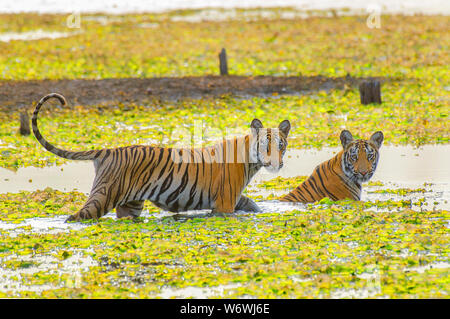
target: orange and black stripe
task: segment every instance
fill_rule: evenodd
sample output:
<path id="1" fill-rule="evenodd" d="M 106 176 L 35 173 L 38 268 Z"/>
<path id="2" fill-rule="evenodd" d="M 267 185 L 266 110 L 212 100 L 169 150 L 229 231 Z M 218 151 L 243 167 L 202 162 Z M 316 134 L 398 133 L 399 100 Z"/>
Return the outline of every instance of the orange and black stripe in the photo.
<path id="1" fill-rule="evenodd" d="M 232 138 L 210 147 L 177 149 L 138 145 L 118 148 L 76 152 L 59 149 L 45 140 L 39 131 L 37 124 L 38 113 L 42 105 L 50 98 L 57 98 L 63 106 L 67 103 L 62 95 L 53 93 L 46 96 L 39 101 L 33 114 L 32 121 L 33 132 L 38 140 L 45 149 L 58 156 L 73 160 L 94 160 L 95 176 L 92 189 L 86 202 L 79 212 L 68 219 L 75 220 L 90 218 L 99 218 L 115 207 L 117 216 L 137 216 L 141 213 L 144 201 L 149 200 L 159 207 L 174 212 L 198 209 L 211 209 L 215 212 L 231 213 L 236 209 L 258 210 L 256 204 L 241 193 L 262 165 L 258 163 L 250 163 L 250 147 L 252 135 Z M 228 151 L 234 148 L 234 152 Z"/>
<path id="2" fill-rule="evenodd" d="M 361 200 L 361 183 L 369 180 L 372 176 L 376 168 L 378 161 L 378 150 L 384 138 L 382 132 L 377 132 L 373 134 L 370 140 L 354 140 L 349 132 L 345 130 L 341 134 L 341 139 L 344 149 L 329 160 L 324 162 L 316 167 L 311 175 L 300 185 L 288 194 L 279 199 L 282 201 L 289 202 L 301 202 L 306 203 L 318 201 L 323 198 L 327 197 L 334 201 L 345 199 Z"/>

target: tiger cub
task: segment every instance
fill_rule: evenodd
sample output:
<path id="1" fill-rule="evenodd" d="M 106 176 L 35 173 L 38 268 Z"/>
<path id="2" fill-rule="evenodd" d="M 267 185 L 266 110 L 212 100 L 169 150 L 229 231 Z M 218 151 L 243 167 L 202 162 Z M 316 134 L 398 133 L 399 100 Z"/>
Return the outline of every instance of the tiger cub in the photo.
<path id="1" fill-rule="evenodd" d="M 352 134 L 347 130 L 343 130 L 340 135 L 340 138 L 343 150 L 329 160 L 317 166 L 309 178 L 288 194 L 279 199 L 285 202 L 301 202 L 305 203 L 318 201 L 323 198 L 327 197 L 334 201 L 338 200 L 347 199 L 360 200 L 361 194 L 361 183 L 366 182 L 372 177 L 376 169 L 379 157 L 379 150 L 384 139 L 383 133 L 379 130 L 371 136 L 369 140 L 354 140 Z"/>
<path id="2" fill-rule="evenodd" d="M 40 108 L 48 99 L 55 98 L 63 105 L 67 103 L 61 94 L 53 93 L 43 97 L 37 104 L 32 117 L 32 127 L 34 135 L 44 148 L 55 155 L 72 160 L 93 160 L 95 169 L 95 176 L 92 189 L 84 206 L 76 213 L 68 218 L 67 221 L 78 221 L 84 219 L 97 219 L 115 208 L 117 217 L 140 216 L 145 200 L 149 200 L 160 208 L 173 212 L 202 209 L 210 209 L 214 212 L 231 213 L 236 210 L 259 211 L 259 207 L 250 199 L 242 195 L 243 190 L 261 167 L 276 172 L 283 166 L 283 158 L 287 145 L 287 137 L 290 130 L 290 122 L 286 120 L 282 121 L 277 129 L 264 129 L 260 120 L 254 119 L 251 123 L 251 133 L 245 136 L 224 140 L 211 147 L 178 149 L 139 145 L 108 149 L 75 152 L 57 148 L 43 138 L 37 126 L 37 119 Z"/>

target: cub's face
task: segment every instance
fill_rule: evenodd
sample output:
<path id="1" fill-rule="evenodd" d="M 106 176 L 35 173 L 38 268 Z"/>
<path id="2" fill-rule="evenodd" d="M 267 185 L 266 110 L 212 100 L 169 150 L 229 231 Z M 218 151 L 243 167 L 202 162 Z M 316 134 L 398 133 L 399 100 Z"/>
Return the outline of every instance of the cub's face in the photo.
<path id="1" fill-rule="evenodd" d="M 350 132 L 346 130 L 343 130 L 340 137 L 344 152 L 342 159 L 342 168 L 347 177 L 348 177 L 354 181 L 361 183 L 366 182 L 372 177 L 377 167 L 379 156 L 379 149 L 381 146 L 384 139 L 383 133 L 379 131 L 373 134 L 369 140 L 354 140 Z"/>
<path id="2" fill-rule="evenodd" d="M 271 172 L 278 172 L 283 166 L 283 159 L 287 146 L 287 139 L 290 129 L 290 123 L 287 119 L 280 123 L 278 128 L 270 128 L 264 129 L 262 123 L 258 119 L 254 119 L 251 124 L 252 135 L 250 149 L 250 162 L 259 164 Z"/>

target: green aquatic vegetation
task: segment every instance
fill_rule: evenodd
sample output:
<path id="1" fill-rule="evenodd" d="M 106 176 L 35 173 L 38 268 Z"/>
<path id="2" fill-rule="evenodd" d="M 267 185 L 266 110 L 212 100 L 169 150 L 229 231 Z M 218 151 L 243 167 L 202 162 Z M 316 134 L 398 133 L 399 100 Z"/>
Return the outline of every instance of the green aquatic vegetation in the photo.
<path id="1" fill-rule="evenodd" d="M 277 177 L 271 180 L 262 183 L 257 186 L 263 188 L 268 189 L 290 189 L 294 188 L 303 182 L 309 176 L 296 176 L 298 177 L 289 178 L 285 178 Z"/>
<path id="2" fill-rule="evenodd" d="M 307 177 L 308 176 L 299 176 L 291 178 L 285 178 L 281 177 L 277 177 L 272 179 L 271 180 L 262 182 L 256 185 L 255 185 L 257 189 L 251 191 L 251 192 L 255 192 L 259 189 L 268 190 L 289 190 L 294 188 L 301 184 Z"/>
<path id="3" fill-rule="evenodd" d="M 58 215 L 67 215 L 76 210 L 76 207 L 81 207 L 81 206 L 87 198 L 87 196 L 78 192 L 72 192 L 66 193 L 48 188 L 32 192 L 8 193 L 0 194 L 0 220 L 3 221 L 19 223 L 25 219 L 35 217 L 46 217 Z"/>
<path id="4" fill-rule="evenodd" d="M 308 176 L 300 176 L 288 178 L 277 176 L 276 178 L 256 184 L 248 190 L 246 192 L 248 196 L 258 201 L 263 200 L 276 200 L 283 196 L 285 196 L 278 191 L 283 191 L 292 190 L 303 182 Z M 391 209 L 403 207 L 421 206 L 424 205 L 425 198 L 419 198 L 414 201 L 410 200 L 402 200 L 398 201 L 394 200 L 388 200 L 360 201 L 346 200 L 334 201 L 326 197 L 314 204 L 307 204 L 307 208 L 313 208 L 317 204 L 329 206 L 338 205 L 344 206 L 368 208 L 387 209 Z M 414 189 L 404 188 L 399 188 L 397 189 L 387 189 L 369 190 L 368 194 L 396 194 L 400 196 L 404 196 L 409 194 L 424 193 L 428 191 L 423 188 Z M 384 184 L 380 182 L 368 182 L 366 186 L 383 186 Z M 255 194 L 262 191 L 276 191 L 271 193 Z"/>
<path id="5" fill-rule="evenodd" d="M 380 181 L 370 181 L 368 182 L 362 185 L 365 186 L 384 186 L 384 183 Z"/>
<path id="6" fill-rule="evenodd" d="M 16 223 L 23 222 L 25 219 L 39 217 L 51 217 L 61 215 L 70 215 L 76 213 L 83 205 L 87 199 L 87 195 L 77 191 L 65 192 L 60 191 L 49 188 L 32 192 L 24 191 L 17 193 L 8 193 L 0 194 L 0 221 Z M 157 212 L 160 210 L 147 201 L 143 208 L 150 213 Z M 91 221 L 86 221 L 86 223 L 91 223 Z M 24 229 L 29 231 L 29 227 Z"/>
<path id="7" fill-rule="evenodd" d="M 294 189 L 298 186 L 308 178 L 308 176 L 299 176 L 288 178 L 278 176 L 270 180 L 262 182 L 254 186 L 257 189 L 253 189 L 248 192 L 256 192 L 260 189 L 265 190 L 281 190 L 285 191 Z M 382 190 L 369 191 L 369 193 L 389 193 L 404 194 L 414 192 L 425 192 L 425 190 L 423 189 L 412 190 L 408 189 L 402 189 L 386 190 L 384 189 Z M 383 182 L 377 181 L 368 181 L 364 186 L 370 186 L 368 187 L 377 186 L 384 186 Z M 271 199 L 270 197 L 265 199 Z M 328 198 L 323 200 L 329 200 Z"/>
<path id="8" fill-rule="evenodd" d="M 25 80 L 32 79 L 149 77 L 218 74 L 217 53 L 225 46 L 228 52 L 230 73 L 241 75 L 308 75 L 345 76 L 349 73 L 354 76 L 380 76 L 431 79 L 448 76 L 448 21 L 446 16 L 397 16 L 383 15 L 383 28 L 371 29 L 366 26 L 366 19 L 359 16 L 325 17 L 312 17 L 305 19 L 267 19 L 260 17 L 246 24 L 242 20 L 192 23 L 183 21 L 174 21 L 174 16 L 190 14 L 179 11 L 159 14 L 125 15 L 83 15 L 80 29 L 75 31 L 66 26 L 67 15 L 9 14 L 0 14 L 0 32 L 21 32 L 38 30 L 68 32 L 70 36 L 54 40 L 44 39 L 33 41 L 13 41 L 6 43 L 0 42 L 0 73 L 3 79 Z M 266 9 L 276 13 L 279 9 Z"/>
<path id="9" fill-rule="evenodd" d="M 323 75 L 332 77 L 341 76 L 379 76 L 387 78 L 382 87 L 383 105 L 360 106 L 358 88 L 346 86 L 343 90 L 308 92 L 301 96 L 286 96 L 275 94 L 271 97 L 239 99 L 225 96 L 215 100 L 206 99 L 165 102 L 155 99 L 139 105 L 79 106 L 74 100 L 75 107 L 62 110 L 53 107 L 50 113 L 43 112 L 40 121 L 44 134 L 60 147 L 72 149 L 86 149 L 121 146 L 139 143 L 169 146 L 190 142 L 188 135 L 194 131 L 194 120 L 202 120 L 208 131 L 207 143 L 220 137 L 218 133 L 242 133 L 255 116 L 271 126 L 281 119 L 290 118 L 292 125 L 289 148 L 337 146 L 340 129 L 344 127 L 360 134 L 383 129 L 386 143 L 418 145 L 449 142 L 448 121 L 448 54 L 447 19 L 441 16 L 384 16 L 383 29 L 371 29 L 361 26 L 361 17 L 338 17 L 334 18 L 314 17 L 306 19 L 271 19 L 269 23 L 261 17 L 250 23 L 239 21 L 189 23 L 173 20 L 174 16 L 196 13 L 189 10 L 157 14 L 110 16 L 106 15 L 84 15 L 81 32 L 65 38 L 24 41 L 0 42 L 0 73 L 3 79 L 18 80 L 76 78 L 90 78 L 175 76 L 217 74 L 217 54 L 224 45 L 228 49 L 230 73 L 241 75 Z M 0 166 L 12 169 L 27 166 L 42 166 L 66 162 L 43 151 L 33 137 L 18 136 L 18 113 L 12 113 L 6 104 L 0 107 Z M 40 29 L 48 31 L 73 32 L 64 25 L 68 15 L 2 14 L 0 32 L 22 32 Z M 282 9 L 267 9 L 277 16 Z M 146 24 L 155 27 L 141 27 Z"/>
<path id="10" fill-rule="evenodd" d="M 288 149 L 331 146 L 338 146 L 340 130 L 345 127 L 355 133 L 355 138 L 366 137 L 367 133 L 381 129 L 385 132 L 385 143 L 397 145 L 411 144 L 416 145 L 435 143 L 445 144 L 449 142 L 448 121 L 440 115 L 449 113 L 448 105 L 437 99 L 443 92 L 437 88 L 420 88 L 415 84 L 404 87 L 397 83 L 385 84 L 384 103 L 380 106 L 372 105 L 360 106 L 357 89 L 312 93 L 300 96 L 280 96 L 276 98 L 255 97 L 247 99 L 226 96 L 216 99 L 197 99 L 181 100 L 176 102 L 155 100 L 142 104 L 122 104 L 106 107 L 100 105 L 59 108 L 50 102 L 45 106 L 40 114 L 39 126 L 44 137 L 60 148 L 72 150 L 84 150 L 140 144 L 147 144 L 171 147 L 194 146 L 210 145 L 223 137 L 227 137 L 249 133 L 249 124 L 253 118 L 260 118 L 267 127 L 275 127 L 281 120 L 290 119 L 292 128 L 288 140 Z M 68 162 L 45 151 L 32 135 L 24 137 L 18 134 L 19 114 L 0 106 L 0 166 L 12 169 L 31 165 L 40 167 L 52 164 L 60 164 Z M 397 93 L 398 88 L 409 93 L 406 104 L 402 93 Z M 194 133 L 203 131 L 203 135 L 193 137 Z M 435 100 L 428 100 L 430 95 L 435 95 Z M 332 109 L 332 114 L 326 111 Z M 379 123 L 383 123 L 382 129 Z"/>
<path id="11" fill-rule="evenodd" d="M 404 196 L 413 193 L 423 193 L 427 192 L 427 190 L 423 188 L 414 189 L 404 188 L 399 188 L 397 189 L 384 189 L 368 191 L 368 193 L 385 194 L 395 194 L 400 196 Z"/>
<path id="12" fill-rule="evenodd" d="M 28 229 L 20 232 L 0 229 L 0 264 L 12 270 L 26 286 L 18 290 L 0 289 L 2 297 L 91 298 L 158 297 L 163 288 L 178 289 L 186 287 L 213 287 L 233 284 L 233 288 L 227 288 L 224 294 L 216 297 L 298 298 L 303 297 L 331 297 L 344 292 L 365 293 L 371 297 L 389 296 L 394 298 L 417 297 L 445 297 L 448 290 L 448 268 L 419 272 L 413 268 L 447 261 L 449 250 L 447 225 L 450 213 L 442 210 L 415 211 L 403 206 L 403 202 L 384 201 L 385 207 L 395 206 L 399 208 L 376 212 L 369 210 L 375 203 L 341 201 L 340 202 L 311 204 L 306 211 L 288 211 L 280 213 L 236 214 L 221 216 L 204 216 L 180 219 L 170 217 L 160 218 L 146 214 L 136 220 L 108 218 L 87 222 L 83 228 L 59 233 L 49 233 Z M 63 264 L 75 255 L 93 261 L 89 269 L 80 266 L 69 274 Z M 42 272 L 35 263 L 45 260 L 46 256 L 53 258 L 59 271 Z M 76 192 L 62 193 L 46 189 L 55 202 L 80 195 Z M 37 196 L 44 196 L 41 191 L 27 194 L 25 203 L 33 205 Z M 369 275 L 375 272 L 378 276 L 375 287 Z M 58 216 L 59 212 L 49 209 L 48 215 Z M 32 217 L 42 216 L 42 212 L 35 212 Z M 46 284 L 40 289 L 26 289 Z M 21 275 L 25 268 L 28 275 Z"/>

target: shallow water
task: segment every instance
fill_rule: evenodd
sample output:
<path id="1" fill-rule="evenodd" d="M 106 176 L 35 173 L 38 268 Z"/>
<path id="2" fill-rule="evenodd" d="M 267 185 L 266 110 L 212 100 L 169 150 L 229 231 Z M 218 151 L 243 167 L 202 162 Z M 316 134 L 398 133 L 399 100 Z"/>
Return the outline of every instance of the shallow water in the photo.
<path id="1" fill-rule="evenodd" d="M 237 288 L 241 286 L 241 284 L 230 284 L 226 285 L 222 285 L 214 287 L 188 287 L 179 289 L 167 288 L 163 288 L 160 293 L 156 297 L 165 299 L 174 298 L 197 298 L 201 299 L 210 298 L 219 295 L 223 295 L 224 290 L 233 289 Z"/>
<path id="2" fill-rule="evenodd" d="M 391 146 L 382 146 L 379 166 L 372 180 L 383 182 L 382 186 L 363 186 L 362 201 L 388 200 L 407 200 L 416 201 L 420 198 L 425 198 L 425 210 L 438 209 L 449 209 L 450 195 L 450 145 L 427 146 L 418 149 L 408 146 L 397 147 Z M 2 280 L 0 291 L 40 291 L 65 287 L 78 288 L 82 286 L 81 273 L 94 266 L 100 266 L 90 255 L 88 250 L 71 250 L 69 258 L 62 261 L 52 255 L 48 256 L 42 255 L 25 256 L 13 255 L 6 257 L 20 260 L 31 265 L 13 270 L 0 268 L 0 276 Z M 28 167 L 19 169 L 16 173 L 5 169 L 0 169 L 0 192 L 30 191 L 50 187 L 64 191 L 77 190 L 88 193 L 94 176 L 94 169 L 91 162 L 72 162 L 65 165 L 43 168 Z M 260 182 L 272 179 L 277 176 L 290 177 L 310 174 L 316 165 L 334 155 L 340 148 L 327 148 L 320 150 L 290 150 L 286 155 L 284 168 L 276 175 L 262 170 L 248 188 L 252 195 L 259 194 L 266 196 L 272 194 L 282 195 L 286 190 L 265 190 L 254 186 Z M 57 233 L 81 230 L 91 224 L 75 223 L 65 223 L 66 216 L 57 216 L 49 218 L 34 218 L 26 219 L 19 223 L 13 223 L 0 221 L 0 233 L 11 238 L 21 234 L 38 233 Z M 213 287 L 189 287 L 178 289 L 166 287 L 153 297 L 168 298 L 208 298 L 227 295 L 245 284 L 240 283 Z M 328 295 L 318 295 L 317 298 L 370 298 L 380 294 L 379 276 L 377 272 L 359 274 L 360 279 L 367 280 L 368 286 L 361 288 L 336 289 Z M 295 210 L 308 210 L 307 205 L 265 200 L 258 203 L 263 212 L 277 213 L 281 214 Z M 142 218 L 173 218 L 178 221 L 182 222 L 190 218 L 205 218 L 210 213 L 206 211 L 194 211 L 176 215 L 163 211 L 153 214 L 143 211 Z M 71 274 L 68 278 L 59 277 L 59 281 L 37 285 L 27 284 L 26 277 L 39 272 L 59 274 Z M 438 261 L 427 265 L 404 268 L 403 272 L 413 272 L 422 273 L 434 268 L 448 269 L 450 264 L 446 261 Z M 425 193 L 410 193 L 403 195 L 384 193 L 374 193 L 377 189 L 419 188 L 425 189 Z M 258 218 L 258 214 L 249 214 L 245 212 L 236 212 L 231 218 L 242 215 Z M 411 252 L 402 251 L 400 257 L 407 258 Z M 303 278 L 293 277 L 293 281 L 313 280 Z M 350 250 L 358 243 L 348 242 Z M 115 219 L 115 214 L 110 213 L 106 217 Z M 423 207 L 414 206 L 413 210 L 419 210 Z M 61 250 L 54 253 L 61 256 Z"/>
<path id="3" fill-rule="evenodd" d="M 383 146 L 380 150 L 380 158 L 378 166 L 372 180 L 387 183 L 398 183 L 404 185 L 416 186 L 428 183 L 443 185 L 450 185 L 450 145 L 426 145 L 419 148 L 415 148 L 411 146 Z M 77 190 L 84 193 L 89 193 L 94 177 L 94 168 L 92 162 L 74 161 L 64 165 L 41 168 L 30 167 L 22 168 L 15 172 L 0 167 L 0 193 L 10 192 L 15 193 L 23 190 L 32 191 L 49 187 L 63 191 Z M 322 162 L 328 160 L 338 152 L 341 148 L 324 148 L 320 150 L 311 149 L 303 150 L 288 150 L 284 158 L 284 167 L 277 173 L 271 173 L 262 168 L 254 178 L 252 184 L 269 180 L 278 176 L 286 178 L 290 177 L 310 175 L 316 166 Z"/>
<path id="4" fill-rule="evenodd" d="M 68 232 L 71 230 L 80 230 L 90 225 L 87 224 L 77 223 L 64 223 L 68 216 L 56 216 L 49 218 L 45 218 L 39 217 L 26 219 L 19 223 L 11 223 L 0 221 L 0 230 L 6 231 L 10 237 L 14 237 L 22 233 L 28 233 L 32 232 L 39 233 L 47 233 L 51 234 L 63 232 Z"/>
<path id="5" fill-rule="evenodd" d="M 62 260 L 50 255 L 11 255 L 0 260 L 5 261 L 8 259 L 18 259 L 25 263 L 29 263 L 30 266 L 12 270 L 0 267 L 0 275 L 2 279 L 0 287 L 0 291 L 8 291 L 17 292 L 25 290 L 28 291 L 40 291 L 64 287 L 77 288 L 81 287 L 81 271 L 87 271 L 90 267 L 99 265 L 96 261 L 85 253 L 92 253 L 92 250 L 75 249 L 71 251 L 70 255 L 67 259 Z M 68 278 L 63 280 L 59 276 L 59 282 L 55 285 L 51 284 L 37 285 L 32 285 L 28 284 L 22 280 L 23 277 L 34 274 L 39 272 L 44 272 L 48 274 L 69 274 Z M 55 255 L 61 254 L 62 251 L 54 251 Z"/>
<path id="6" fill-rule="evenodd" d="M 381 284 L 381 271 L 375 264 L 372 273 L 363 273 L 357 276 L 357 277 L 368 281 L 366 287 L 356 289 L 354 288 L 338 289 L 331 291 L 329 295 L 318 295 L 313 297 L 322 298 L 340 299 L 345 298 L 372 298 L 381 293 L 382 289 Z M 164 298 L 210 298 L 216 296 L 226 297 L 225 293 L 230 293 L 235 289 L 243 286 L 243 284 L 235 284 L 221 285 L 213 287 L 188 287 L 179 289 L 167 288 L 163 288 L 159 294 L 155 297 Z M 450 267 L 450 263 L 446 262 L 437 262 L 423 266 L 407 268 L 402 269 L 405 272 L 415 272 L 422 273 L 428 270 L 436 268 L 441 268 L 445 269 Z M 292 276 L 288 278 L 295 282 L 300 282 L 311 281 L 311 278 L 303 278 L 295 276 Z M 376 298 L 390 298 L 387 296 L 379 296 Z"/>
<path id="7" fill-rule="evenodd" d="M 383 146 L 380 151 L 380 159 L 378 167 L 371 181 L 381 181 L 384 186 L 377 186 L 363 187 L 362 201 L 370 201 L 405 200 L 414 203 L 420 198 L 425 198 L 424 206 L 410 206 L 417 211 L 435 209 L 450 209 L 450 145 L 427 145 L 418 149 L 410 146 Z M 0 168 L 0 192 L 18 192 L 22 190 L 32 191 L 49 187 L 63 191 L 77 190 L 85 193 L 89 193 L 94 176 L 94 170 L 92 162 L 72 162 L 65 165 L 42 168 L 29 167 L 20 169 L 16 172 Z M 266 197 L 272 194 L 278 196 L 284 194 L 288 190 L 266 190 L 255 187 L 258 183 L 272 179 L 279 175 L 283 177 L 291 177 L 305 175 L 309 175 L 318 164 L 332 157 L 341 148 L 325 148 L 321 150 L 291 150 L 287 152 L 283 169 L 278 174 L 270 173 L 263 169 L 259 172 L 247 189 L 253 195 L 262 195 Z M 40 233 L 50 233 L 67 232 L 89 226 L 84 224 L 65 224 L 66 216 L 58 216 L 50 218 L 31 218 L 17 224 L 0 221 L 0 229 L 12 236 L 28 231 Z M 308 209 L 306 204 L 298 203 L 285 203 L 274 200 L 257 202 L 263 212 L 277 213 L 283 213 L 295 210 L 304 211 Z M 147 211 L 142 212 L 142 217 L 171 218 L 182 222 L 188 219 L 209 216 L 210 210 L 204 210 L 175 214 L 164 211 L 152 214 Z M 387 193 L 375 193 L 381 189 L 399 189 L 397 188 L 425 189 L 424 193 L 410 193 L 403 195 Z M 106 217 L 115 218 L 115 214 L 109 213 Z M 244 211 L 235 214 L 246 214 Z"/>
<path id="8" fill-rule="evenodd" d="M 372 179 L 374 181 L 408 183 L 413 184 L 434 183 L 450 183 L 450 145 L 425 145 L 418 148 L 407 146 L 382 146 L 380 149 L 380 157 L 377 169 Z M 309 149 L 303 150 L 291 150 L 286 153 L 284 160 L 284 167 L 276 174 L 272 174 L 262 169 L 255 178 L 255 181 L 261 181 L 273 178 L 278 175 L 284 177 L 291 177 L 303 175 L 310 175 L 317 165 L 329 159 L 342 149 L 339 147 L 334 148 L 324 148 L 320 150 Z"/>
<path id="9" fill-rule="evenodd" d="M 26 41 L 44 39 L 55 39 L 59 38 L 68 37 L 77 34 L 77 32 L 54 32 L 44 31 L 38 28 L 38 30 L 23 32 L 14 32 L 0 33 L 0 42 L 9 42 L 15 40 L 19 40 Z"/>
<path id="10" fill-rule="evenodd" d="M 59 166 L 52 166 L 43 168 L 29 167 L 20 168 L 17 172 L 2 168 L 0 168 L 0 193 L 5 193 L 7 192 L 16 193 L 20 191 L 34 191 L 40 189 L 44 189 L 47 187 L 62 191 L 67 191 L 77 190 L 81 192 L 88 193 L 92 186 L 94 175 L 94 170 L 93 163 L 89 161 L 78 161 Z"/>

